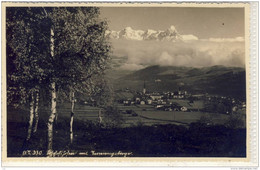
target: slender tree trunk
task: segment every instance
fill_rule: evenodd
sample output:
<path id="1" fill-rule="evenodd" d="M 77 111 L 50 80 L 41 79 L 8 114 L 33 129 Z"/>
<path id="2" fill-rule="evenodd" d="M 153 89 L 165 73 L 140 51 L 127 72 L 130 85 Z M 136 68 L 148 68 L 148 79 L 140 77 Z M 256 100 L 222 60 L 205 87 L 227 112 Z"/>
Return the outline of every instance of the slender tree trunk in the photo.
<path id="1" fill-rule="evenodd" d="M 56 114 L 56 84 L 53 80 L 53 82 L 51 82 L 51 112 L 49 116 L 47 127 L 48 131 L 48 141 L 47 152 L 47 156 L 50 156 L 52 152 L 53 138 L 53 124 Z M 51 57 L 55 58 L 54 57 L 54 31 L 52 27 L 50 31 L 51 33 L 50 41 L 51 43 L 50 45 Z"/>
<path id="2" fill-rule="evenodd" d="M 34 94 L 32 93 L 31 95 L 30 108 L 29 124 L 28 128 L 28 132 L 26 140 L 28 140 L 26 141 L 30 140 L 31 136 L 33 123 L 34 117 Z"/>
<path id="3" fill-rule="evenodd" d="M 70 127 L 70 142 L 72 145 L 73 141 L 73 125 L 74 115 L 74 111 L 75 101 L 74 92 L 72 92 L 71 95 L 71 112 Z"/>
<path id="4" fill-rule="evenodd" d="M 39 114 L 38 109 L 39 111 L 39 90 L 36 90 L 35 96 L 36 94 L 35 99 L 35 111 L 34 109 L 35 115 L 35 122 L 33 130 L 33 133 L 36 133 L 38 128 Z"/>
<path id="5" fill-rule="evenodd" d="M 56 126 L 58 124 L 57 120 L 58 122 L 58 113 L 56 113 L 55 118 L 55 122 Z"/>
<path id="6" fill-rule="evenodd" d="M 47 155 L 52 151 L 53 137 L 53 123 L 55 118 L 56 110 L 56 85 L 54 81 L 53 83 L 51 83 L 52 92 L 51 93 L 51 111 L 48 121 L 47 130 L 48 128 L 48 146 Z"/>
<path id="7" fill-rule="evenodd" d="M 101 109 L 99 109 L 98 118 L 99 116 L 99 123 L 101 126 L 102 120 Z"/>

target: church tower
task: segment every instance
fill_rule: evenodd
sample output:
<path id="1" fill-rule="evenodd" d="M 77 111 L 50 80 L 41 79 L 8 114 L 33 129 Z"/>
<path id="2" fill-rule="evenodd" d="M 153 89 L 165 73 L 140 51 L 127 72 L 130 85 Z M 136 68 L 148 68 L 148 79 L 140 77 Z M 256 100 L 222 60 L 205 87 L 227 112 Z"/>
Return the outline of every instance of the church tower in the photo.
<path id="1" fill-rule="evenodd" d="M 146 92 L 145 82 L 144 80 L 143 90 L 143 94 L 147 93 Z"/>

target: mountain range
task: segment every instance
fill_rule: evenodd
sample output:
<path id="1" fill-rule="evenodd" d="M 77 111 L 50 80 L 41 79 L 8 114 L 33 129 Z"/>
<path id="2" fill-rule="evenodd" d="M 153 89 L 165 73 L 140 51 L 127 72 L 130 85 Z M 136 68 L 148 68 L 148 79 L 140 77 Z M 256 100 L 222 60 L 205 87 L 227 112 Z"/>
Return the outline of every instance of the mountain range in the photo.
<path id="1" fill-rule="evenodd" d="M 112 39 L 117 39 L 136 40 L 140 41 L 142 40 L 146 40 L 165 41 L 169 41 L 174 42 L 185 41 L 198 40 L 198 38 L 196 36 L 192 35 L 180 35 L 174 26 L 171 26 L 171 27 L 163 31 L 161 30 L 155 30 L 149 29 L 145 31 L 143 30 L 135 30 L 130 27 L 127 27 L 119 31 L 115 31 L 111 30 L 106 32 L 106 35 L 110 37 Z"/>
<path id="2" fill-rule="evenodd" d="M 142 91 L 144 83 L 145 82 L 146 86 L 146 90 L 152 92 L 175 91 L 179 89 L 188 91 L 193 94 L 207 93 L 214 95 L 231 96 L 245 101 L 246 93 L 246 85 L 245 70 L 244 68 L 236 67 L 214 66 L 210 67 L 194 68 L 193 67 L 163 66 L 156 65 L 154 66 L 150 66 L 143 69 L 137 71 L 127 72 L 120 72 L 120 75 L 116 70 L 108 74 L 115 90 L 128 88 L 132 90 Z"/>

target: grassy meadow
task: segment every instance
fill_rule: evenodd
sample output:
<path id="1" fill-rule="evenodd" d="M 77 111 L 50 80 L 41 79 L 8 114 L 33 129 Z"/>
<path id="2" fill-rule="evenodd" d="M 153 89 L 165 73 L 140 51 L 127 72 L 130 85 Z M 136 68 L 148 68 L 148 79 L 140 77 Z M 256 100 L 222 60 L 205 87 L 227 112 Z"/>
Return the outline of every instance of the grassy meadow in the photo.
<path id="1" fill-rule="evenodd" d="M 122 113 L 118 115 L 122 120 L 118 126 L 110 126 L 99 124 L 98 112 L 100 108 L 89 106 L 76 104 L 74 120 L 74 143 L 70 144 L 69 140 L 70 104 L 66 103 L 56 108 L 59 114 L 58 120 L 54 125 L 54 138 L 53 149 L 58 151 L 65 150 L 73 151 L 77 153 L 86 151 L 107 152 L 126 152 L 133 153 L 129 156 L 138 157 L 202 157 L 208 156 L 217 157 L 246 157 L 246 128 L 233 128 L 225 126 L 225 122 L 229 120 L 230 115 L 198 112 L 164 111 L 155 110 L 152 106 L 148 105 L 129 106 L 117 105 L 118 110 L 133 110 L 137 115 Z M 7 124 L 7 138 L 8 156 L 13 157 L 22 157 L 25 150 L 39 150 L 43 152 L 42 156 L 46 156 L 47 130 L 48 110 L 43 109 L 47 107 L 41 107 L 40 112 L 39 129 L 32 137 L 30 141 L 26 142 L 25 139 L 27 132 L 27 123 L 29 110 L 8 107 Z M 211 120 L 210 124 L 203 122 L 202 118 Z M 102 121 L 106 121 L 105 114 Z"/>

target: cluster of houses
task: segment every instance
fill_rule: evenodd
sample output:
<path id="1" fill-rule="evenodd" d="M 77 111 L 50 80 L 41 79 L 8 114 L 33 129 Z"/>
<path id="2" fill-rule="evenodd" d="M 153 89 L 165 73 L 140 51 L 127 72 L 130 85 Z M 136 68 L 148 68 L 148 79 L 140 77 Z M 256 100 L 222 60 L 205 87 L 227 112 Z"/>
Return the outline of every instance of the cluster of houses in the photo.
<path id="1" fill-rule="evenodd" d="M 188 97 L 190 95 L 186 92 L 188 91 L 183 91 L 179 90 L 174 92 L 167 92 L 161 93 L 155 92 L 149 93 L 146 91 L 145 84 L 142 92 L 132 92 L 128 89 L 123 90 L 117 93 L 117 102 L 126 105 L 124 106 L 137 105 L 150 105 L 154 106 L 157 110 L 172 111 L 186 111 L 194 109 L 192 105 L 188 105 L 186 106 L 177 102 L 173 102 L 176 101 L 173 99 L 184 99 Z"/>
<path id="2" fill-rule="evenodd" d="M 149 105 L 154 107 L 154 109 L 164 111 L 181 111 L 185 112 L 190 111 L 190 112 L 197 111 L 207 111 L 204 103 L 212 103 L 216 105 L 221 107 L 225 107 L 227 111 L 226 114 L 229 114 L 243 109 L 245 113 L 246 103 L 230 97 L 219 96 L 215 95 L 201 94 L 192 95 L 186 91 L 180 90 L 172 92 L 160 92 L 162 93 L 154 92 L 146 92 L 145 83 L 142 92 L 136 92 L 129 89 L 120 90 L 116 92 L 116 96 L 115 98 L 117 102 L 125 106 L 138 105 Z M 90 98 L 88 101 L 84 101 L 86 105 L 97 106 L 95 99 Z"/>
<path id="3" fill-rule="evenodd" d="M 245 109 L 246 105 L 245 102 L 241 102 L 233 98 L 230 98 L 221 96 L 217 96 L 205 94 L 200 94 L 192 95 L 185 91 L 179 89 L 178 91 L 170 92 L 162 92 L 160 93 L 156 92 L 152 92 L 150 93 L 146 91 L 145 84 L 143 89 L 142 92 L 131 92 L 129 89 L 123 90 L 117 93 L 117 102 L 122 104 L 126 106 L 137 105 L 152 105 L 155 109 L 159 110 L 168 111 L 184 111 L 182 112 L 191 111 L 204 111 L 205 107 L 204 102 L 207 101 L 213 101 L 213 99 L 216 103 L 227 100 L 231 103 L 230 108 L 234 112 L 240 109 Z"/>
<path id="4" fill-rule="evenodd" d="M 198 105 L 197 102 L 195 105 L 195 102 L 191 103 L 187 102 L 189 100 L 182 100 L 187 98 L 188 96 L 187 92 L 181 91 L 180 91 L 172 93 L 171 92 L 161 93 L 137 93 L 135 94 L 127 92 L 119 92 L 117 95 L 117 102 L 123 104 L 124 106 L 139 105 L 152 105 L 155 109 L 165 111 L 185 111 L 183 112 L 190 111 L 198 111 L 203 108 L 202 104 Z"/>

